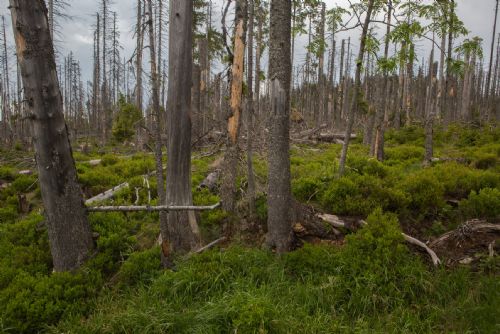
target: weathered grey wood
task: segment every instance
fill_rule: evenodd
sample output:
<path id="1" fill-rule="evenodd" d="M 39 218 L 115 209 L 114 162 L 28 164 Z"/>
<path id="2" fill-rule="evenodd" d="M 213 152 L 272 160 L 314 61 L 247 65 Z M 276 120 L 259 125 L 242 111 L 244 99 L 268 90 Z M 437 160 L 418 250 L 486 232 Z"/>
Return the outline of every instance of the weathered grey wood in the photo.
<path id="1" fill-rule="evenodd" d="M 289 251 L 293 243 L 293 235 L 290 211 L 291 201 L 290 152 L 290 91 L 292 66 L 291 61 L 291 1 L 283 0 L 272 0 L 270 12 L 269 76 L 271 81 L 271 109 L 269 113 L 269 123 L 270 127 L 269 140 L 269 154 L 268 161 L 269 165 L 268 182 L 268 229 L 267 244 L 279 253 Z"/>
<path id="2" fill-rule="evenodd" d="M 80 186 L 77 181 L 77 175 L 63 113 L 62 99 L 57 77 L 53 43 L 51 38 L 45 2 L 41 0 L 10 0 L 10 5 L 18 58 L 22 76 L 26 102 L 33 127 L 33 135 L 40 185 L 47 221 L 47 225 L 50 247 L 55 271 L 64 271 L 76 269 L 87 259 L 93 248 L 92 232 L 87 218 Z"/>
<path id="3" fill-rule="evenodd" d="M 125 182 L 106 191 L 91 198 L 86 200 L 85 203 L 86 205 L 90 205 L 96 202 L 99 202 L 107 200 L 112 198 L 117 193 L 123 189 L 127 188 L 129 187 L 129 183 Z"/>
<path id="4" fill-rule="evenodd" d="M 168 93 L 167 126 L 168 141 L 167 150 L 166 203 L 169 206 L 192 206 L 191 179 L 191 98 L 192 75 L 193 15 L 193 0 L 170 0 L 169 37 L 169 74 Z M 168 211 L 168 224 L 162 224 L 161 228 L 162 238 L 162 254 L 163 258 L 169 258 L 171 252 L 188 252 L 199 248 L 200 242 L 200 231 L 193 211 Z"/>
<path id="5" fill-rule="evenodd" d="M 213 210 L 220 207 L 221 203 L 219 203 L 209 206 L 196 206 L 190 205 L 178 206 L 170 205 L 154 206 L 140 206 L 136 205 L 130 206 L 108 206 L 88 207 L 87 210 L 89 212 L 167 212 L 200 211 L 204 211 Z"/>

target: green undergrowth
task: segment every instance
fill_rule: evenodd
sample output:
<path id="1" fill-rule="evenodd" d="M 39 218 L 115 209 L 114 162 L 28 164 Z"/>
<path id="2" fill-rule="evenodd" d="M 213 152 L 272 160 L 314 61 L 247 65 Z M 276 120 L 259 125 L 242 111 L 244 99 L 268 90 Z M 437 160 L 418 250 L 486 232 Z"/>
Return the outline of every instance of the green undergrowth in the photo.
<path id="1" fill-rule="evenodd" d="M 423 132 L 417 127 L 387 132 L 386 161 L 380 162 L 368 157 L 368 149 L 357 141 L 350 147 L 345 177 L 336 179 L 340 145 L 294 146 L 291 151 L 292 190 L 296 199 L 335 214 L 367 218 L 368 226 L 347 238 L 345 246 L 310 245 L 282 257 L 258 248 L 248 248 L 235 244 L 188 258 L 177 258 L 174 271 L 160 270 L 159 249 L 154 245 L 159 232 L 158 213 L 98 213 L 89 215 L 93 230 L 99 234 L 96 241 L 97 253 L 76 273 L 52 273 L 52 266 L 36 175 L 19 175 L 15 166 L 0 166 L 0 297 L 0 332 L 13 333 L 236 333 L 492 333 L 500 331 L 500 290 L 498 257 L 487 259 L 474 271 L 464 267 L 451 270 L 431 268 L 405 246 L 401 238 L 401 225 L 409 224 L 429 236 L 444 233 L 466 219 L 483 218 L 496 223 L 500 217 L 499 131 L 494 129 L 464 129 L 454 125 L 446 130 L 436 130 L 436 157 L 444 158 L 423 169 Z M 75 154 L 78 173 L 86 198 L 125 182 L 130 185 L 105 204 L 156 204 L 156 178 L 144 176 L 156 170 L 152 154 L 130 154 L 123 148 L 113 148 L 116 153 L 102 149 Z M 196 205 L 210 205 L 219 202 L 218 195 L 196 188 L 210 171 L 214 158 L 193 158 L 192 171 L 193 200 Z M 219 209 L 198 214 L 203 240 L 208 242 L 219 237 L 221 224 L 228 214 Z M 264 157 L 256 156 L 254 165 L 259 185 L 266 184 L 267 166 Z M 260 192 L 256 202 L 258 219 L 265 221 L 267 211 L 265 194 Z M 30 202 L 29 212 L 23 212 L 20 201 L 25 197 Z M 91 166 L 90 160 L 102 160 L 97 166 Z M 240 182 L 243 189 L 246 181 L 242 178 Z"/>
<path id="2" fill-rule="evenodd" d="M 500 285 L 495 273 L 475 272 L 463 268 L 452 271 L 430 269 L 408 251 L 402 240 L 396 216 L 377 211 L 368 218 L 369 226 L 358 233 L 349 237 L 345 247 L 341 248 L 325 245 L 308 245 L 297 251 L 281 256 L 263 250 L 232 246 L 223 250 L 214 250 L 187 260 L 178 261 L 175 271 L 158 271 L 158 253 L 152 250 L 134 254 L 122 266 L 120 280 L 127 285 L 120 294 L 110 290 L 96 300 L 95 307 L 88 318 L 76 313 L 67 317 L 49 332 L 57 333 L 331 333 L 492 333 L 498 330 L 499 304 L 498 292 Z"/>
<path id="3" fill-rule="evenodd" d="M 326 211 L 340 215 L 365 217 L 374 210 L 378 208 L 398 214 L 401 220 L 410 221 L 414 224 L 430 221 L 444 222 L 448 229 L 454 228 L 458 222 L 471 218 L 485 218 L 494 221 L 500 219 L 498 212 L 498 192 L 500 188 L 500 131 L 496 129 L 481 129 L 471 130 L 452 126 L 446 130 L 438 130 L 436 134 L 435 147 L 437 161 L 427 168 L 422 165 L 424 154 L 423 144 L 424 135 L 422 130 L 417 127 L 405 128 L 399 131 L 388 131 L 386 140 L 385 159 L 382 163 L 368 156 L 367 148 L 359 144 L 352 145 L 348 156 L 345 176 L 339 179 L 336 177 L 338 153 L 341 145 L 320 145 L 315 150 L 298 148 L 292 151 L 292 192 L 298 200 L 316 205 Z M 459 201 L 458 208 L 452 203 Z"/>

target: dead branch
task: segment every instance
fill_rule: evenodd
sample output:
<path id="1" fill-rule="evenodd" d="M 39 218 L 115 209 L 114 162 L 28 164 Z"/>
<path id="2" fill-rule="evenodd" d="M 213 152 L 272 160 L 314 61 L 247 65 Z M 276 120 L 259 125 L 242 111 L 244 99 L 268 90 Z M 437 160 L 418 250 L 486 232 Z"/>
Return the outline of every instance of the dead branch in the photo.
<path id="1" fill-rule="evenodd" d="M 210 206 L 188 206 L 190 205 L 182 206 L 171 206 L 167 205 L 159 206 L 110 206 L 88 207 L 87 210 L 89 212 L 144 212 L 175 211 L 202 211 L 213 210 L 221 206 L 220 202 Z"/>
<path id="2" fill-rule="evenodd" d="M 115 194 L 121 190 L 129 187 L 129 183 L 125 182 L 108 190 L 89 199 L 85 201 L 85 204 L 87 205 L 94 204 L 92 203 L 103 201 L 112 198 Z"/>

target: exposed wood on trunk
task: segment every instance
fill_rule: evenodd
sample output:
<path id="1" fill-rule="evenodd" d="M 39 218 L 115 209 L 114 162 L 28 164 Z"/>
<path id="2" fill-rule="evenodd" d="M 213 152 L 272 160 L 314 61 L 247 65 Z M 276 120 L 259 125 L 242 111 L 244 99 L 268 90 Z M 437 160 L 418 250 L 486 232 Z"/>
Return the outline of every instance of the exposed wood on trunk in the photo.
<path id="1" fill-rule="evenodd" d="M 230 112 L 227 124 L 227 129 L 228 137 L 225 158 L 224 178 L 223 178 L 221 195 L 222 195 L 224 209 L 229 212 L 234 212 L 237 194 L 236 189 L 236 180 L 238 172 L 238 163 L 240 152 L 238 145 L 238 140 L 241 124 L 242 103 L 245 49 L 246 29 L 246 1 L 242 0 L 236 0 L 235 18 L 234 49 L 231 76 L 230 103 Z"/>

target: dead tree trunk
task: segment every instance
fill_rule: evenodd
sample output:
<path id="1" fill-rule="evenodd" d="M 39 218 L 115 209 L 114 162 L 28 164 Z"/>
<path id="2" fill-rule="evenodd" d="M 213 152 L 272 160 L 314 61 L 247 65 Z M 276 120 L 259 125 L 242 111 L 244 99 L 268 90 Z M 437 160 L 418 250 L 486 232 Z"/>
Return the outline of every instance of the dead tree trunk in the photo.
<path id="1" fill-rule="evenodd" d="M 92 232 L 86 216 L 81 189 L 77 181 L 77 175 L 63 113 L 62 99 L 57 77 L 54 50 L 49 27 L 45 2 L 40 0 L 9 0 L 17 49 L 28 108 L 33 125 L 33 132 L 41 192 L 47 219 L 47 225 L 51 252 L 55 271 L 72 270 L 79 267 L 89 256 L 93 249 Z"/>
<path id="2" fill-rule="evenodd" d="M 152 0 L 147 0 L 148 15 L 149 41 L 151 73 L 152 97 L 152 104 L 153 114 L 156 118 L 152 123 L 155 140 L 155 148 L 154 152 L 156 169 L 157 187 L 158 196 L 160 205 L 166 205 L 166 194 L 164 185 L 163 164 L 161 129 L 161 114 L 159 90 L 160 89 L 159 76 L 157 70 L 156 58 L 157 59 L 155 42 L 154 27 L 154 22 L 152 8 Z M 167 217 L 167 212 L 161 211 L 159 215 L 160 217 L 160 226 L 165 226 L 168 224 Z"/>
<path id="3" fill-rule="evenodd" d="M 253 218 L 255 215 L 255 179 L 253 167 L 253 120 L 254 116 L 253 73 L 253 66 L 254 60 L 253 56 L 254 34 L 254 0 L 248 0 L 248 28 L 247 67 L 247 86 L 246 113 L 247 139 L 247 173 L 248 183 L 247 196 L 250 216 Z"/>
<path id="4" fill-rule="evenodd" d="M 228 133 L 227 148 L 224 161 L 225 161 L 224 176 L 221 191 L 224 210 L 234 213 L 236 200 L 236 180 L 238 171 L 238 161 L 239 153 L 238 140 L 241 123 L 242 92 L 243 86 L 245 45 L 246 15 L 246 1 L 242 0 L 236 1 L 235 21 L 234 52 L 232 68 L 230 107 L 230 112 L 227 129 Z"/>
<path id="5" fill-rule="evenodd" d="M 369 0 L 365 21 L 364 21 L 358 57 L 356 61 L 356 69 L 353 95 L 350 109 L 347 116 L 347 124 L 344 144 L 342 148 L 341 158 L 340 158 L 338 175 L 341 177 L 344 173 L 350 139 L 358 107 L 361 102 L 362 95 L 361 92 L 361 72 L 363 65 L 363 59 L 365 51 L 366 39 L 374 5 L 374 0 Z"/>
<path id="6" fill-rule="evenodd" d="M 170 4 L 169 51 L 169 69 L 167 127 L 168 140 L 167 151 L 168 160 L 167 164 L 166 193 L 166 205 L 173 206 L 192 205 L 191 176 L 191 85 L 192 81 L 193 9 L 193 0 L 172 0 Z M 169 258 L 171 252 L 178 252 L 183 253 L 199 248 L 200 242 L 200 234 L 194 211 L 168 212 L 168 225 L 161 225 L 162 242 L 162 253 L 165 258 Z"/>
<path id="7" fill-rule="evenodd" d="M 271 0 L 270 25 L 269 75 L 271 82 L 271 108 L 269 116 L 270 131 L 269 136 L 269 155 L 268 160 L 269 164 L 268 215 L 268 229 L 267 244 L 279 253 L 285 252 L 291 249 L 293 241 L 293 234 L 290 214 L 291 194 L 289 140 L 290 105 L 291 65 L 290 45 L 291 29 L 291 2 L 286 0 Z"/>

